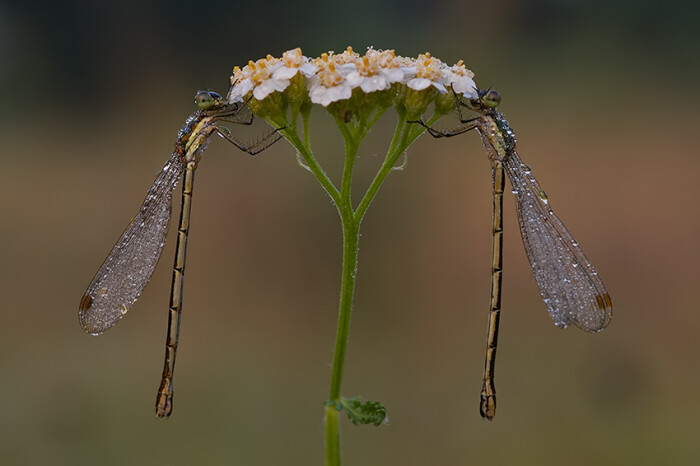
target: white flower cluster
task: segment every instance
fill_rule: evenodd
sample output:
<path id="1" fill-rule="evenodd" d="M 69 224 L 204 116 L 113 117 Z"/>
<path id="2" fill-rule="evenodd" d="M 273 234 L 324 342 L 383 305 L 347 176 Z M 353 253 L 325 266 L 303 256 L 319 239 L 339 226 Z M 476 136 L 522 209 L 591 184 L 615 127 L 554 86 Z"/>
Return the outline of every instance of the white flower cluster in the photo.
<path id="1" fill-rule="evenodd" d="M 468 98 L 476 97 L 476 88 L 473 78 L 474 74 L 466 68 L 461 60 L 451 67 L 427 53 L 415 58 L 396 56 L 393 50 L 382 51 L 369 48 L 364 56 L 360 56 L 349 47 L 342 54 L 324 53 L 314 60 L 304 56 L 300 48 L 285 52 L 281 58 L 275 58 L 270 55 L 255 62 L 251 61 L 242 69 L 235 67 L 231 79 L 232 86 L 228 98 L 230 103 L 243 101 L 245 96 L 252 91 L 254 98 L 261 101 L 275 91 L 283 92 L 290 85 L 290 81 L 298 72 L 304 76 L 310 99 L 313 103 L 328 107 L 330 103 L 351 98 L 352 89 L 359 88 L 366 93 L 389 89 L 395 83 L 403 84 L 416 91 L 420 91 L 433 86 L 441 93 L 447 93 L 449 87 Z"/>

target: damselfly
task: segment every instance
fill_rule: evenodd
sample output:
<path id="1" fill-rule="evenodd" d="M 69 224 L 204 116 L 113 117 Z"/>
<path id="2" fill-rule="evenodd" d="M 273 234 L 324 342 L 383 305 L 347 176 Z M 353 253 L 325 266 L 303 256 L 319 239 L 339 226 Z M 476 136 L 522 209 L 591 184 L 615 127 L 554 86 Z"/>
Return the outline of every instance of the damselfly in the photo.
<path id="1" fill-rule="evenodd" d="M 156 402 L 156 413 L 158 417 L 170 416 L 172 409 L 174 368 L 179 334 L 187 239 L 189 230 L 194 174 L 211 135 L 215 133 L 252 155 L 259 153 L 278 140 L 282 136 L 276 131 L 251 144 L 244 144 L 232 137 L 228 129 L 218 125 L 222 122 L 250 125 L 253 121 L 253 114 L 245 103 L 228 104 L 215 92 L 199 91 L 194 99 L 200 109 L 188 118 L 183 128 L 179 132 L 174 151 L 156 178 L 136 216 L 129 224 L 94 277 L 81 300 L 78 313 L 80 323 L 84 330 L 93 335 L 101 334 L 119 321 L 136 301 L 151 278 L 163 250 L 171 216 L 172 193 L 184 170 L 181 208 L 172 280 L 164 368 Z"/>
<path id="2" fill-rule="evenodd" d="M 515 195 L 521 234 L 530 264 L 542 297 L 555 324 L 563 328 L 571 324 L 589 332 L 599 332 L 608 325 L 612 316 L 611 299 L 596 270 L 586 257 L 576 241 L 550 207 L 548 199 L 529 168 L 517 155 L 515 135 L 506 119 L 496 108 L 501 102 L 500 94 L 493 90 L 477 90 L 475 98 L 465 98 L 459 102 L 460 125 L 447 133 L 426 127 L 433 137 L 449 137 L 477 129 L 492 165 L 493 218 L 493 243 L 490 309 L 484 374 L 480 405 L 481 416 L 490 420 L 495 416 L 496 402 L 494 375 L 501 303 L 503 224 L 502 219 L 503 194 L 505 182 L 504 172 L 508 174 Z M 463 110 L 472 111 L 475 117 L 463 118 Z"/>

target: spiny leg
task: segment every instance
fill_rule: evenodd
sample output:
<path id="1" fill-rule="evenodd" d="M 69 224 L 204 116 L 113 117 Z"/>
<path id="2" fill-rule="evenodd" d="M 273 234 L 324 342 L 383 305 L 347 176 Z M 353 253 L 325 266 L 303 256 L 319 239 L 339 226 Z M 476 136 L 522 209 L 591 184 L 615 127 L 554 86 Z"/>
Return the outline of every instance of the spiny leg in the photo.
<path id="1" fill-rule="evenodd" d="M 231 104 L 226 107 L 216 111 L 211 112 L 216 119 L 216 121 L 221 121 L 238 124 L 247 125 L 252 125 L 254 118 L 253 114 L 249 107 L 241 102 L 236 104 Z"/>
<path id="2" fill-rule="evenodd" d="M 282 138 L 282 136 L 277 129 L 270 133 L 265 135 L 261 138 L 250 144 L 245 144 L 242 142 L 235 139 L 228 128 L 222 127 L 217 127 L 216 132 L 223 138 L 234 145 L 241 150 L 246 152 L 251 155 L 255 155 L 270 147 L 273 144 Z"/>
<path id="3" fill-rule="evenodd" d="M 208 116 L 212 117 L 216 123 L 224 122 L 245 125 L 252 125 L 254 120 L 254 116 L 246 101 L 222 105 L 218 108 L 208 109 L 206 111 Z M 212 131 L 216 131 L 220 136 L 236 146 L 237 148 L 250 154 L 254 155 L 266 149 L 276 142 L 282 137 L 279 133 L 279 128 L 250 144 L 243 143 L 232 136 L 230 130 L 226 127 L 215 125 Z"/>
<path id="4" fill-rule="evenodd" d="M 474 129 L 479 126 L 479 121 L 480 117 L 475 117 L 468 119 L 464 120 L 460 118 L 460 123 L 464 126 L 459 126 L 453 130 L 447 131 L 441 131 L 429 126 L 421 120 L 413 121 L 408 122 L 410 123 L 416 123 L 422 126 L 426 129 L 429 134 L 435 138 L 448 137 L 459 135 Z"/>

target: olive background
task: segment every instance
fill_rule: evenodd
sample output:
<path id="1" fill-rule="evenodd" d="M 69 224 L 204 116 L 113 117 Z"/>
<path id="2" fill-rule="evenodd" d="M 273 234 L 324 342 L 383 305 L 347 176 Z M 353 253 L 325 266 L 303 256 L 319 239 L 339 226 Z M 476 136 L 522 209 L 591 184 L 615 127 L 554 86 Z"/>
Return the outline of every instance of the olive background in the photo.
<path id="1" fill-rule="evenodd" d="M 328 391 L 336 319 L 341 253 L 339 220 L 330 200 L 310 174 L 297 165 L 294 151 L 284 140 L 253 158 L 221 140 L 213 140 L 197 171 L 173 417 L 156 421 L 153 406 L 162 364 L 174 235 L 149 286 L 124 320 L 100 337 L 90 337 L 78 326 L 77 307 L 85 287 L 142 201 L 153 178 L 171 153 L 178 129 L 195 109 L 192 98 L 200 88 L 225 92 L 233 66 L 300 46 L 307 57 L 351 46 L 362 54 L 368 45 L 410 57 L 427 51 L 450 64 L 462 58 L 481 88 L 497 88 L 503 96 L 501 107 L 517 134 L 519 152 L 548 193 L 552 206 L 581 244 L 606 283 L 614 304 L 614 320 L 604 332 L 593 335 L 553 326 L 531 275 L 520 237 L 511 194 L 506 193 L 503 308 L 496 377 L 498 408 L 494 422 L 483 421 L 478 413 L 488 308 L 491 213 L 489 165 L 476 133 L 438 141 L 424 135 L 409 149 L 406 170 L 391 173 L 365 217 L 343 394 L 382 401 L 388 409 L 389 424 L 374 428 L 341 421 L 343 464 L 367 466 L 501 464 L 546 465 L 696 464 L 700 457 L 700 341 L 698 173 L 698 59 L 700 6 L 692 2 L 573 0 L 429 2 L 171 2 L 146 0 L 138 2 L 0 2 L 0 129 L 3 193 L 0 203 L 0 451 L 5 465 L 159 464 L 323 465 L 323 407 Z M 391 137 L 395 116 L 388 112 L 363 144 L 356 169 L 355 200 L 370 182 Z M 314 109 L 312 140 L 322 165 L 337 181 L 342 159 L 342 141 L 327 113 Z"/>

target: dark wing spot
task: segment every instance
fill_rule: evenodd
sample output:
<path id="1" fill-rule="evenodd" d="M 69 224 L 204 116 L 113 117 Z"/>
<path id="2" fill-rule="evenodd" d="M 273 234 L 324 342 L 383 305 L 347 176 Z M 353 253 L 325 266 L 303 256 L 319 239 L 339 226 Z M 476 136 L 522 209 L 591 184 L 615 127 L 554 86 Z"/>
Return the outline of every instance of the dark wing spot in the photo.
<path id="1" fill-rule="evenodd" d="M 93 299 L 89 294 L 85 294 L 82 298 L 80 302 L 79 311 L 83 312 L 88 310 L 90 307 L 92 303 Z"/>

